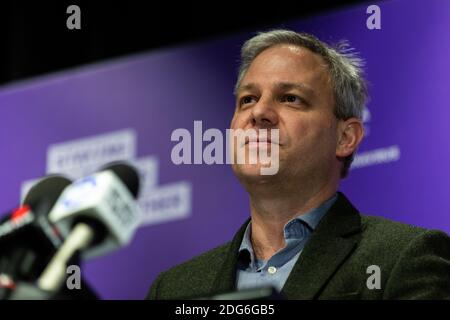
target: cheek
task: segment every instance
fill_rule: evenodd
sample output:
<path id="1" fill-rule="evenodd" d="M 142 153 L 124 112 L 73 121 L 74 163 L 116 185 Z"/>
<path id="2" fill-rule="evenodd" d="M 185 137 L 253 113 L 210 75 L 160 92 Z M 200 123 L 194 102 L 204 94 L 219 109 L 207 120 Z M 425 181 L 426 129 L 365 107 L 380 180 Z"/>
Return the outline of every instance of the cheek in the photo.
<path id="1" fill-rule="evenodd" d="M 233 129 L 243 128 L 245 125 L 246 121 L 246 116 L 242 113 L 235 113 L 231 121 L 230 128 Z"/>
<path id="2" fill-rule="evenodd" d="M 307 141 L 311 140 L 314 132 L 314 122 L 306 118 L 301 119 L 295 119 L 295 117 L 285 117 L 286 121 L 284 122 L 285 126 L 285 131 L 287 134 L 290 142 L 294 145 L 300 145 Z"/>
<path id="3" fill-rule="evenodd" d="M 236 124 L 237 120 L 236 113 L 231 120 L 230 127 L 232 129 L 236 128 Z"/>
<path id="4" fill-rule="evenodd" d="M 320 149 L 331 149 L 335 144 L 335 130 L 331 121 L 328 119 L 306 118 L 306 117 L 301 120 L 294 123 L 287 123 L 287 130 L 289 133 L 289 138 L 296 148 L 302 149 L 306 149 L 310 152 L 315 153 Z"/>

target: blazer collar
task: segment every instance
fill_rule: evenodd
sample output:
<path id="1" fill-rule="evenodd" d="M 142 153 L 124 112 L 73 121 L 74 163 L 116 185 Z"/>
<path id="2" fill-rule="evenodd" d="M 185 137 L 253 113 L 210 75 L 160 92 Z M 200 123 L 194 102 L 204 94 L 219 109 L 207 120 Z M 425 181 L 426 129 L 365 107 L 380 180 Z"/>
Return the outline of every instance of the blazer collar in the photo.
<path id="1" fill-rule="evenodd" d="M 290 274 L 282 291 L 289 299 L 313 299 L 318 297 L 327 283 L 354 249 L 360 240 L 361 226 L 361 218 L 357 210 L 343 194 L 339 192 L 338 198 L 327 214 L 322 220 L 308 242 Z"/>
<path id="2" fill-rule="evenodd" d="M 236 277 L 238 257 L 239 249 L 243 239 L 245 232 L 247 226 L 250 221 L 250 217 L 240 228 L 233 238 L 231 242 L 225 258 L 221 269 L 217 275 L 212 287 L 212 291 L 215 293 L 223 293 L 230 292 L 236 289 Z"/>
<path id="3" fill-rule="evenodd" d="M 337 200 L 319 224 L 306 245 L 288 278 L 282 292 L 286 296 L 290 299 L 313 299 L 317 297 L 328 281 L 353 250 L 360 239 L 361 219 L 358 211 L 342 193 L 338 192 Z M 246 227 L 250 220 L 249 218 L 240 228 L 231 242 L 223 265 L 216 278 L 212 288 L 216 294 L 235 290 L 238 253 L 245 231 Z"/>

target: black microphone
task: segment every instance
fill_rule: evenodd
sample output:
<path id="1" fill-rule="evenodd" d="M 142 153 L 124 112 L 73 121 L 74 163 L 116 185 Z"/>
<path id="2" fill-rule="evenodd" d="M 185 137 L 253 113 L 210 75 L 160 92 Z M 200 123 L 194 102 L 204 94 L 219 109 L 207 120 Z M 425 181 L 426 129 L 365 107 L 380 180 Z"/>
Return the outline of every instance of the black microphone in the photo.
<path id="1" fill-rule="evenodd" d="M 60 289 L 66 276 L 65 272 L 69 259 L 79 252 L 81 259 L 87 259 L 105 254 L 129 244 L 140 223 L 140 213 L 136 199 L 139 189 L 139 177 L 135 168 L 125 163 L 121 162 L 107 165 L 98 172 L 73 182 L 61 195 L 49 214 L 49 220 L 59 226 L 64 235 L 65 240 L 41 275 L 37 283 L 42 290 L 56 291 Z"/>
<path id="2" fill-rule="evenodd" d="M 4 298 L 10 290 L 13 290 L 16 283 L 25 281 L 31 283 L 37 279 L 59 246 L 61 246 L 63 239 L 59 230 L 49 219 L 48 215 L 52 207 L 63 191 L 72 181 L 60 175 L 50 175 L 43 178 L 39 181 L 29 190 L 20 207 L 10 212 L 0 220 L 0 299 Z"/>
<path id="3" fill-rule="evenodd" d="M 265 286 L 259 287 L 249 288 L 217 294 L 213 296 L 199 298 L 198 300 L 285 300 L 286 296 L 282 293 L 272 286 Z"/>
<path id="4" fill-rule="evenodd" d="M 63 191 L 72 181 L 62 176 L 56 175 L 51 175 L 40 180 L 29 190 L 21 206 L 3 218 L 0 224 L 0 273 L 7 274 L 13 278 L 23 280 L 30 281 L 35 280 L 46 265 L 55 251 L 61 244 L 63 239 L 57 227 L 49 220 L 48 215 L 51 209 Z"/>

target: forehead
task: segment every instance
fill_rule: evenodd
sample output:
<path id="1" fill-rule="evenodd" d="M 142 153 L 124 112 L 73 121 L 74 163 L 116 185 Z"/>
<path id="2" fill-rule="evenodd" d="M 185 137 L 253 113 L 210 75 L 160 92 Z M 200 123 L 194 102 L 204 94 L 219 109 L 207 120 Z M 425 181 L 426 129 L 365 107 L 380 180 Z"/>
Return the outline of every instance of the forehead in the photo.
<path id="1" fill-rule="evenodd" d="M 241 86 L 251 82 L 261 85 L 275 85 L 281 82 L 294 82 L 301 83 L 313 88 L 318 89 L 324 86 L 329 86 L 329 72 L 326 64 L 322 57 L 306 48 L 290 45 L 278 45 L 262 51 L 253 61 L 244 76 L 240 85 Z"/>

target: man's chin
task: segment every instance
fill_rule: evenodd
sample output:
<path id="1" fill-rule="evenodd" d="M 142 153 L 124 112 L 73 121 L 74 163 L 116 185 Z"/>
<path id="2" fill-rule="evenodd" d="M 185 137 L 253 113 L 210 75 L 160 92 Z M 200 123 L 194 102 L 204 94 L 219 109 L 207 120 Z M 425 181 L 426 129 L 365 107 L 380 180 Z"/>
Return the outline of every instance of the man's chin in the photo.
<path id="1" fill-rule="evenodd" d="M 240 179 L 249 180 L 267 180 L 278 175 L 278 170 L 273 170 L 269 166 L 257 164 L 235 164 L 232 166 L 235 175 Z"/>

